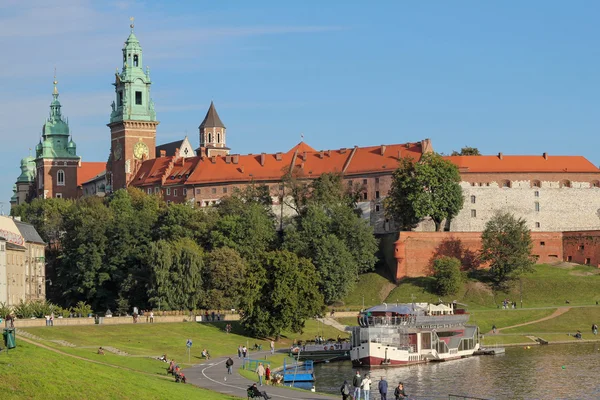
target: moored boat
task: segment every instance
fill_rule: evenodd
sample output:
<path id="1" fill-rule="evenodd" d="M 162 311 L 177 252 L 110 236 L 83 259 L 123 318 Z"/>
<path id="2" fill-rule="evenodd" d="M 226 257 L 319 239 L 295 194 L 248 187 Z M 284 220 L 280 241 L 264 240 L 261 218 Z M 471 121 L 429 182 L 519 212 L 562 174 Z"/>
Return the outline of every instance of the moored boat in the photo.
<path id="1" fill-rule="evenodd" d="M 390 305 L 384 304 L 361 311 L 358 317 L 359 326 L 353 328 L 352 337 L 351 360 L 355 366 L 400 366 L 435 361 L 443 361 L 470 356 L 480 347 L 478 326 L 467 325 L 469 318 L 468 312 L 455 303 L 447 304 L 414 303 Z"/>

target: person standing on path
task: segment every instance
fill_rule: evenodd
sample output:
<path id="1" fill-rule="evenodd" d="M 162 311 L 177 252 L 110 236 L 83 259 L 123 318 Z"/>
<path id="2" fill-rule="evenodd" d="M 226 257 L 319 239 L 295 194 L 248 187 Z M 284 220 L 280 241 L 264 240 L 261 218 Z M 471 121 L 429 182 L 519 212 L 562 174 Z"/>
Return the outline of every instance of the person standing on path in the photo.
<path id="1" fill-rule="evenodd" d="M 154 322 L 154 314 L 152 310 L 150 313 L 150 315 L 149 322 L 152 323 Z"/>
<path id="2" fill-rule="evenodd" d="M 260 386 L 263 386 L 263 380 L 265 373 L 265 369 L 262 363 L 259 363 L 257 368 L 255 372 L 257 373 L 259 378 L 259 382 Z"/>
<path id="3" fill-rule="evenodd" d="M 238 346 L 237 352 L 238 354 L 238 358 L 241 358 L 242 356 L 242 346 L 240 346 L 242 345 Z"/>
<path id="4" fill-rule="evenodd" d="M 275 350 L 275 344 L 273 340 L 271 340 L 270 344 L 271 354 L 274 354 Z"/>
<path id="5" fill-rule="evenodd" d="M 342 396 L 342 400 L 350 400 L 351 397 L 350 396 L 351 388 L 347 381 L 344 381 L 344 382 L 340 389 Z"/>
<path id="6" fill-rule="evenodd" d="M 354 375 L 353 384 L 354 390 L 353 397 L 355 400 L 359 400 L 360 398 L 360 389 L 362 380 L 361 377 L 360 373 L 357 369 L 355 377 Z"/>
<path id="7" fill-rule="evenodd" d="M 378 384 L 378 388 L 381 398 L 381 400 L 387 400 L 388 383 L 387 382 L 383 376 L 382 376 L 380 381 Z"/>
<path id="8" fill-rule="evenodd" d="M 363 399 L 365 400 L 369 400 L 370 398 L 370 388 L 371 382 L 370 375 L 367 374 L 361 383 L 361 387 L 363 392 Z"/>
<path id="9" fill-rule="evenodd" d="M 402 400 L 407 398 L 407 396 L 404 390 L 404 387 L 402 382 L 399 382 L 399 383 L 394 392 L 395 400 Z"/>
<path id="10" fill-rule="evenodd" d="M 265 383 L 268 385 L 271 378 L 271 371 L 269 366 L 268 364 L 265 370 Z"/>
<path id="11" fill-rule="evenodd" d="M 228 374 L 232 374 L 232 367 L 234 363 L 231 357 L 229 357 L 226 362 L 225 364 L 227 368 L 228 372 Z"/>
<path id="12" fill-rule="evenodd" d="M 243 358 L 246 358 L 247 356 L 247 350 L 246 346 L 243 346 L 242 348 L 242 352 Z"/>

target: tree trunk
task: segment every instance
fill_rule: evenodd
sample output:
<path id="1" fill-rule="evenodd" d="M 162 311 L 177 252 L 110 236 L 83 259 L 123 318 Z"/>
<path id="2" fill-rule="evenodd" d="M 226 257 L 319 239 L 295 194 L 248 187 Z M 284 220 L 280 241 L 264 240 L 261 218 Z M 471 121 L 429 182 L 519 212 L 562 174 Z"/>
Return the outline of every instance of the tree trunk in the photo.
<path id="1" fill-rule="evenodd" d="M 440 232 L 441 230 L 441 222 L 443 221 L 433 220 L 435 224 L 435 230 L 436 232 Z"/>

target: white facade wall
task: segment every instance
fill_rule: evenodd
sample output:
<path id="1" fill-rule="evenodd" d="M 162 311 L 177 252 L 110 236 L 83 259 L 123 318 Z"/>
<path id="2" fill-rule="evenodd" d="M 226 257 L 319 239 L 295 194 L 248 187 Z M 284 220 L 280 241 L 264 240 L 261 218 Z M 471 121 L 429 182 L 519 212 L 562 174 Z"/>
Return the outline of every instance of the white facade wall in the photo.
<path id="1" fill-rule="evenodd" d="M 8 304 L 8 283 L 7 270 L 6 247 L 6 241 L 2 239 L 0 242 L 0 303 Z"/>
<path id="2" fill-rule="evenodd" d="M 495 181 L 486 186 L 473 186 L 468 182 L 461 182 L 465 199 L 463 209 L 452 221 L 450 225 L 450 231 L 483 231 L 487 222 L 497 210 L 506 211 L 526 220 L 529 228 L 533 231 L 552 231 L 593 230 L 600 229 L 600 187 L 590 187 L 590 182 L 571 182 L 571 187 L 561 187 L 560 181 L 540 181 L 540 187 L 531 187 L 531 180 L 525 181 L 511 181 L 510 187 L 500 187 Z M 475 196 L 475 204 L 471 200 L 471 196 Z M 539 205 L 539 212 L 536 208 L 536 201 Z"/>

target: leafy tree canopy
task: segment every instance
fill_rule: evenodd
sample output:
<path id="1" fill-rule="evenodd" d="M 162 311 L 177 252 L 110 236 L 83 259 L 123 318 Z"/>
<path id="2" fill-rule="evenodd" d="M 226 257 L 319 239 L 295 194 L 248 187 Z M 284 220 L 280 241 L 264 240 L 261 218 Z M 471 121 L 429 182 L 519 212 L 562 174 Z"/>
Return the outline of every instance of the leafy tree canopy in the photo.
<path id="1" fill-rule="evenodd" d="M 433 265 L 436 292 L 440 295 L 444 296 L 447 295 L 456 294 L 459 290 L 463 281 L 463 276 L 461 272 L 461 263 L 459 259 L 452 257 L 443 256 L 434 260 Z"/>
<path id="2" fill-rule="evenodd" d="M 262 254 L 259 262 L 252 266 L 249 272 L 248 284 L 244 286 L 244 293 L 241 299 L 241 306 L 244 312 L 241 322 L 247 330 L 258 337 L 279 336 L 283 330 L 290 329 L 295 332 L 300 332 L 303 328 L 306 319 L 313 317 L 321 311 L 323 306 L 323 297 L 318 288 L 319 275 L 310 261 L 299 257 L 288 251 L 274 251 Z"/>
<path id="3" fill-rule="evenodd" d="M 203 300 L 203 307 L 210 309 L 238 309 L 241 293 L 246 281 L 247 269 L 246 263 L 236 250 L 227 247 L 215 248 L 205 256 L 205 264 L 203 276 L 205 290 L 206 294 Z"/>
<path id="4" fill-rule="evenodd" d="M 521 218 L 516 218 L 513 214 L 506 212 L 498 212 L 486 223 L 482 238 L 481 261 L 489 263 L 493 286 L 499 289 L 505 289 L 510 286 L 511 282 L 525 273 L 532 272 L 536 259 L 531 253 L 533 246 L 530 231 L 525 220 Z"/>
<path id="5" fill-rule="evenodd" d="M 451 220 L 462 208 L 464 199 L 460 185 L 460 175 L 456 166 L 436 153 L 425 153 L 417 163 L 410 157 L 401 158 L 399 167 L 393 174 L 392 183 L 388 197 L 385 199 L 386 213 L 398 223 L 402 230 L 410 230 L 426 217 L 430 217 L 435 224 L 436 231 L 440 231 L 444 220 Z"/>
<path id="6" fill-rule="evenodd" d="M 460 152 L 454 151 L 453 151 L 451 155 L 454 156 L 477 156 L 481 155 L 478 149 L 474 147 L 464 146 L 466 147 L 461 148 Z"/>

